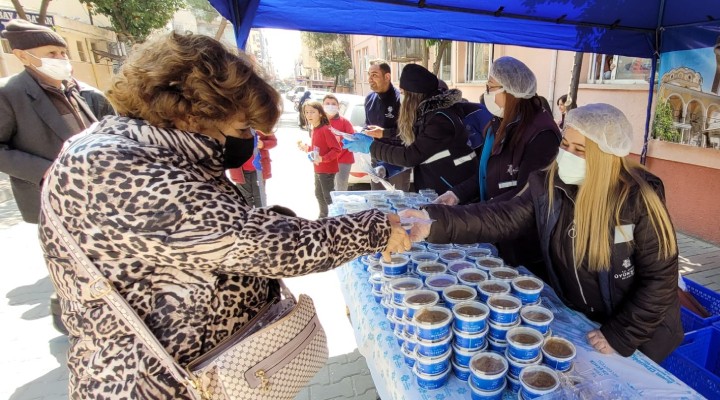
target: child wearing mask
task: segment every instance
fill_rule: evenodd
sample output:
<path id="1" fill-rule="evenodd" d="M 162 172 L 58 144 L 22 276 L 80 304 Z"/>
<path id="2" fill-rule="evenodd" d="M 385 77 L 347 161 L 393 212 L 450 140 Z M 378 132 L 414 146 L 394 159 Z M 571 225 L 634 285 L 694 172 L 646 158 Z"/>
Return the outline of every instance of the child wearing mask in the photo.
<path id="1" fill-rule="evenodd" d="M 350 121 L 339 115 L 339 100 L 332 94 L 328 94 L 323 99 L 323 108 L 329 119 L 331 127 L 336 131 L 334 133 L 340 145 L 342 146 L 342 136 L 337 133 L 354 134 L 354 129 Z M 351 168 L 355 160 L 352 152 L 346 149 L 342 149 L 338 159 L 338 172 L 335 176 L 335 180 L 334 187 L 336 191 L 346 191 L 348 187 L 348 181 Z"/>

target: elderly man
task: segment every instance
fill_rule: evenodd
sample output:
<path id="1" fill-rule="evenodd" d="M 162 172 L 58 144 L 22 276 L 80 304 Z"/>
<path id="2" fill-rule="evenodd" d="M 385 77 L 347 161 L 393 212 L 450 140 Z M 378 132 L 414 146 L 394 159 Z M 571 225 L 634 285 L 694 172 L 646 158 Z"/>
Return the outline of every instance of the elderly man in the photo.
<path id="1" fill-rule="evenodd" d="M 63 38 L 49 28 L 33 24 L 24 20 L 12 20 L 7 25 L 1 36 L 8 40 L 14 54 L 25 67 L 24 71 L 0 80 L 0 171 L 9 175 L 13 194 L 24 221 L 37 224 L 40 208 L 40 190 L 44 175 L 59 153 L 65 141 L 98 120 L 79 92 L 78 85 L 72 77 L 72 67 L 67 56 L 67 45 Z M 50 302 L 53 315 L 59 315 L 59 307 L 56 300 Z M 55 323 L 59 330 L 64 330 L 58 319 Z"/>

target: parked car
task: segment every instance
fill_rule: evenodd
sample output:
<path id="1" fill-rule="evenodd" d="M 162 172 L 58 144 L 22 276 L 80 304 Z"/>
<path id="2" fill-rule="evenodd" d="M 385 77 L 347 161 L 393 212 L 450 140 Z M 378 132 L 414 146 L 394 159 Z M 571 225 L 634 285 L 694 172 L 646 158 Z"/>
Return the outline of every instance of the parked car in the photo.
<path id="1" fill-rule="evenodd" d="M 365 97 L 357 95 L 343 94 L 335 94 L 340 102 L 340 114 L 345 118 L 349 120 L 353 126 L 355 132 L 360 132 L 364 128 L 366 117 L 364 103 Z M 361 171 L 361 167 L 362 163 L 366 163 L 371 166 L 370 154 L 354 153 L 355 162 L 352 166 L 348 182 L 351 190 L 353 185 L 364 184 L 369 184 L 370 180 L 366 173 Z"/>
<path id="2" fill-rule="evenodd" d="M 355 132 L 361 132 L 365 125 L 366 119 L 364 102 L 366 101 L 364 96 L 345 94 L 335 94 L 340 102 L 340 114 L 351 122 L 354 128 Z M 355 162 L 352 166 L 349 178 L 349 188 L 353 191 L 352 185 L 361 185 L 365 186 L 370 183 L 370 179 L 366 173 L 362 171 L 361 165 L 364 163 L 371 166 L 371 158 L 369 154 L 355 153 Z M 414 182 L 414 178 L 411 174 L 410 182 Z M 365 188 L 357 188 L 360 189 L 367 189 Z"/>
<path id="3" fill-rule="evenodd" d="M 310 99 L 315 101 L 322 102 L 323 98 L 330 92 L 324 91 L 322 91 L 314 89 L 310 89 L 311 95 L 310 94 Z M 299 101 L 302 96 L 302 94 L 301 94 L 295 98 L 294 103 L 294 107 L 295 111 L 300 111 L 299 108 Z"/>
<path id="4" fill-rule="evenodd" d="M 304 94 L 308 87 L 304 86 L 295 86 L 287 92 L 286 93 L 286 98 L 292 102 L 293 102 L 298 99 Z"/>

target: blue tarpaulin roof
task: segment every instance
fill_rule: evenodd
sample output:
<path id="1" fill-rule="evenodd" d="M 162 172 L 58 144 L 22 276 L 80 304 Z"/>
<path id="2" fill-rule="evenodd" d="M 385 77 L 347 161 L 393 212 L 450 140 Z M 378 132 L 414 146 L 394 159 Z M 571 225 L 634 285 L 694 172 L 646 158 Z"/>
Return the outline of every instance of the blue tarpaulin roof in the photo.
<path id="1" fill-rule="evenodd" d="M 475 0 L 301 0 L 210 0 L 211 4 L 234 25 L 238 43 L 243 48 L 250 28 L 275 28 L 323 32 L 421 38 L 430 38 L 515 45 L 564 50 L 624 55 L 649 58 L 660 52 L 706 47 L 720 34 L 720 1 L 716 0 Z"/>

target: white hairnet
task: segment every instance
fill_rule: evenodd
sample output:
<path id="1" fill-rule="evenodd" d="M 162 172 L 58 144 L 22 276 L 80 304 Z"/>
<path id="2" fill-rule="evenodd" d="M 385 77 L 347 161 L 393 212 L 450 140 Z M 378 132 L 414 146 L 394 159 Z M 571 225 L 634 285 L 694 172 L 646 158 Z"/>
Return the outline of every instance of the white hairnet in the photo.
<path id="1" fill-rule="evenodd" d="M 566 116 L 564 127 L 574 128 L 580 133 L 597 144 L 602 151 L 621 157 L 627 156 L 630 151 L 632 143 L 632 126 L 622 111 L 615 107 L 608 104 L 600 103 L 589 104 L 569 111 Z"/>
<path id="2" fill-rule="evenodd" d="M 499 82 L 503 87 L 505 92 L 510 94 L 517 98 L 528 99 L 534 96 L 537 91 L 537 82 L 534 73 L 522 62 L 512 57 L 506 56 L 497 59 L 493 62 L 490 68 L 489 75 Z"/>

